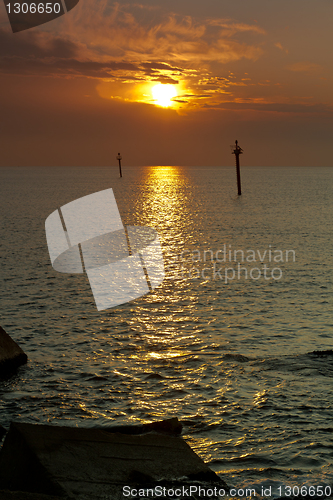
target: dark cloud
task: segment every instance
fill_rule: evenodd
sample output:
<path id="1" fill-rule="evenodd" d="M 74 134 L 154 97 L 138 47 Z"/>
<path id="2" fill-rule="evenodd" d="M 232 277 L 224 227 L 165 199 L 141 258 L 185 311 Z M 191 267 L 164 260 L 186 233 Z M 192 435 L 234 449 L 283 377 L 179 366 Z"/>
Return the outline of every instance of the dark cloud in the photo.
<path id="1" fill-rule="evenodd" d="M 178 84 L 179 82 L 179 81 L 170 77 L 166 75 L 151 75 L 151 76 L 150 80 L 159 82 L 163 84 Z"/>
<path id="2" fill-rule="evenodd" d="M 145 62 L 147 63 L 142 63 L 140 66 L 145 69 L 148 70 L 164 70 L 181 72 L 183 71 L 181 68 L 177 67 L 170 66 L 170 65 L 166 63 L 156 62 Z"/>
<path id="3" fill-rule="evenodd" d="M 184 70 L 178 67 L 174 67 L 166 63 L 160 62 L 145 62 L 139 65 L 144 71 L 144 75 L 151 77 L 151 81 L 158 81 L 165 84 L 179 84 L 179 78 Z M 176 75 L 170 72 L 176 72 Z M 169 74 L 165 72 L 169 72 Z"/>
<path id="4" fill-rule="evenodd" d="M 137 67 L 129 63 L 118 63 L 114 62 L 106 63 L 102 63 L 90 61 L 81 61 L 74 59 L 46 58 L 41 59 L 33 58 L 11 57 L 0 58 L 0 68 L 3 73 L 29 75 L 56 76 L 54 75 L 74 77 L 80 76 L 99 79 L 104 78 L 110 78 L 114 71 L 120 70 L 133 71 L 138 71 Z"/>
<path id="5" fill-rule="evenodd" d="M 159 71 L 181 72 L 181 69 L 162 62 L 144 62 L 140 64 L 123 61 L 108 61 L 88 60 L 82 56 L 82 46 L 67 39 L 56 37 L 44 32 L 25 32 L 16 37 L 6 29 L 0 29 L 0 68 L 2 72 L 11 74 L 52 76 L 57 75 L 73 77 L 78 76 L 101 79 L 113 77 L 124 78 L 124 74 L 133 81 L 145 80 L 148 75 L 152 80 L 167 83 L 177 84 L 178 80 L 167 74 Z M 117 72 L 122 73 L 117 76 Z"/>
<path id="6" fill-rule="evenodd" d="M 79 45 L 67 39 L 62 38 L 50 35 L 44 32 L 30 31 L 15 35 L 7 29 L 0 29 L 0 57 L 20 57 L 43 58 L 47 57 L 66 58 L 71 58 L 76 56 L 79 51 Z"/>

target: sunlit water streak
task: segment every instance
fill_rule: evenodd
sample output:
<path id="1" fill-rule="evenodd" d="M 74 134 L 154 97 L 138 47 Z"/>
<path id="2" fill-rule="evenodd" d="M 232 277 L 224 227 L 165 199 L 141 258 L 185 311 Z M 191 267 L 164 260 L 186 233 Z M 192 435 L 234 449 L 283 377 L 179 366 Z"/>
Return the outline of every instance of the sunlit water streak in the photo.
<path id="1" fill-rule="evenodd" d="M 123 179 L 118 179 L 116 168 L 90 168 L 21 168 L 1 169 L 1 324 L 28 354 L 29 362 L 14 378 L 0 384 L 0 423 L 8 427 L 10 420 L 92 426 L 137 422 L 177 416 L 184 422 L 184 436 L 201 457 L 217 472 L 226 473 L 228 482 L 239 486 L 265 482 L 295 484 L 329 483 L 332 479 L 332 356 L 319 356 L 308 353 L 332 348 L 332 194 L 333 170 L 328 168 L 242 168 L 243 196 L 237 198 L 234 168 L 191 168 L 167 167 L 123 168 Z M 120 307 L 101 312 L 96 311 L 87 278 L 82 275 L 58 274 L 50 265 L 44 233 L 44 221 L 51 212 L 72 200 L 112 186 L 124 224 L 152 226 L 158 230 L 162 243 L 167 276 L 163 284 L 148 295 Z M 297 261 L 280 263 L 284 274 L 280 280 L 251 280 L 189 279 L 188 268 L 209 266 L 210 277 L 214 262 L 199 263 L 192 259 L 196 252 L 222 249 L 224 244 L 235 249 L 294 249 Z"/>

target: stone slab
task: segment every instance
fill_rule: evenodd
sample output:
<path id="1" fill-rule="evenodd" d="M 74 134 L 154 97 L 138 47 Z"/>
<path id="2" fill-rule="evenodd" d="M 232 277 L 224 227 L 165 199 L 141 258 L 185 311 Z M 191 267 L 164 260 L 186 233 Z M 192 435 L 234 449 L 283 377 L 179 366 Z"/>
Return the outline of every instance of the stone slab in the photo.
<path id="1" fill-rule="evenodd" d="M 160 481 L 172 483 L 176 481 L 197 480 L 220 481 L 217 475 L 199 458 L 182 438 L 153 432 L 140 435 L 131 435 L 95 429 L 75 428 L 59 426 L 39 425 L 24 423 L 12 423 L 5 439 L 0 455 L 0 488 L 4 489 L 25 491 L 63 496 L 79 500 L 110 500 L 123 499 L 122 490 L 123 486 L 137 484 L 146 487 Z"/>
<path id="2" fill-rule="evenodd" d="M 11 374 L 21 365 L 27 363 L 27 356 L 14 340 L 6 333 L 4 329 L 0 325 L 0 377 L 5 377 Z"/>

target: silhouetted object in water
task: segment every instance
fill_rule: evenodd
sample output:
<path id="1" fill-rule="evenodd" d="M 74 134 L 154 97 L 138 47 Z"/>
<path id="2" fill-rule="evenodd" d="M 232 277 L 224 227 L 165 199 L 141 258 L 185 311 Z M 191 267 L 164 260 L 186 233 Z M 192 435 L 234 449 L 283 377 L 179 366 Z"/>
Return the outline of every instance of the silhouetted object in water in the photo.
<path id="1" fill-rule="evenodd" d="M 122 157 L 119 152 L 117 156 L 118 157 L 116 157 L 118 161 L 119 165 L 119 172 L 121 178 L 122 176 L 121 163 Z"/>
<path id="2" fill-rule="evenodd" d="M 23 351 L 9 335 L 0 327 L 0 378 L 6 377 L 11 375 L 19 366 L 27 362 L 27 355 Z"/>
<path id="3" fill-rule="evenodd" d="M 241 183 L 240 172 L 239 155 L 243 153 L 243 150 L 238 146 L 238 142 L 236 139 L 235 144 L 235 146 L 231 145 L 232 150 L 232 154 L 235 154 L 236 160 L 236 165 L 237 181 L 238 191 L 238 195 L 241 195 Z"/>

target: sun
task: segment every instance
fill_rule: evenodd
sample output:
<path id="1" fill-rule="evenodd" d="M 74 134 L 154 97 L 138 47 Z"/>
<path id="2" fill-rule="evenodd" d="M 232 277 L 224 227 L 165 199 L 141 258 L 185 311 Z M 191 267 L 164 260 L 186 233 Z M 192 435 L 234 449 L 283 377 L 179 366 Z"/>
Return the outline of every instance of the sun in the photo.
<path id="1" fill-rule="evenodd" d="M 164 107 L 168 107 L 172 105 L 172 98 L 176 96 L 177 96 L 177 91 L 174 85 L 168 84 L 156 84 L 152 89 L 152 93 L 153 97 L 156 102 L 157 105 Z"/>

